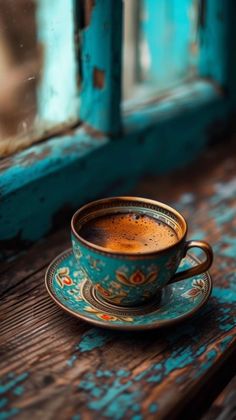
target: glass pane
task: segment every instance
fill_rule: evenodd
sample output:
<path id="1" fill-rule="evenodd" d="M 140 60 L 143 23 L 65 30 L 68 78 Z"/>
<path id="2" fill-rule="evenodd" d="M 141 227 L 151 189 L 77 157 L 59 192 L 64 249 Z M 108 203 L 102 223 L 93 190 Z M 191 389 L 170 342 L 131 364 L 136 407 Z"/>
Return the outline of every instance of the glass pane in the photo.
<path id="1" fill-rule="evenodd" d="M 197 32 L 198 10 L 199 0 L 174 0 L 125 0 L 125 7 L 124 32 L 124 53 L 123 62 L 124 70 L 123 93 L 124 99 L 128 99 L 136 94 L 145 92 L 151 94 L 161 94 L 167 90 L 196 77 L 198 73 L 198 55 L 199 49 Z"/>
<path id="2" fill-rule="evenodd" d="M 0 0 L 0 156 L 4 156 L 30 144 L 48 134 L 62 129 L 62 127 L 70 125 L 78 119 L 78 96 L 76 60 L 76 55 L 74 39 L 74 17 L 73 0 Z"/>

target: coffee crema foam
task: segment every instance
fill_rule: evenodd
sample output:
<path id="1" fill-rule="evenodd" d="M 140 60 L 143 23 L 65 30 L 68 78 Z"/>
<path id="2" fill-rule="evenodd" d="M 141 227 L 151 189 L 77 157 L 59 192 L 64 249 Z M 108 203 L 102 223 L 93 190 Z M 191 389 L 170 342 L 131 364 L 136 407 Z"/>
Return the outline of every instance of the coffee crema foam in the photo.
<path id="1" fill-rule="evenodd" d="M 134 213 L 121 213 L 101 216 L 88 221 L 80 228 L 79 232 L 80 236 L 89 242 L 102 247 L 109 251 L 136 253 L 158 251 L 174 244 L 179 240 L 176 232 L 170 226 L 159 220 L 149 216 L 132 212 Z"/>

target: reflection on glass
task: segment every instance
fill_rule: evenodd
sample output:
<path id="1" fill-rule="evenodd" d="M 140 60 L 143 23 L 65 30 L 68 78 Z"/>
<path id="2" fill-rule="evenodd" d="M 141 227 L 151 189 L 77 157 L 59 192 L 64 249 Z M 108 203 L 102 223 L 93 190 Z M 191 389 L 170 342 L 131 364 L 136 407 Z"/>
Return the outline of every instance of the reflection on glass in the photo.
<path id="1" fill-rule="evenodd" d="M 68 125 L 78 119 L 78 105 L 76 75 L 76 67 L 74 37 L 74 17 L 73 0 L 0 0 L 0 156 L 4 156 L 30 144 L 55 129 L 61 129 L 63 125 Z"/>
<path id="2" fill-rule="evenodd" d="M 198 21 L 198 10 L 199 4 L 198 0 L 155 0 L 125 0 L 124 39 L 125 44 L 123 62 L 124 67 L 123 98 L 128 99 L 138 94 L 159 94 L 184 82 L 191 80 L 197 76 L 198 72 L 198 62 L 199 52 L 197 19 Z"/>

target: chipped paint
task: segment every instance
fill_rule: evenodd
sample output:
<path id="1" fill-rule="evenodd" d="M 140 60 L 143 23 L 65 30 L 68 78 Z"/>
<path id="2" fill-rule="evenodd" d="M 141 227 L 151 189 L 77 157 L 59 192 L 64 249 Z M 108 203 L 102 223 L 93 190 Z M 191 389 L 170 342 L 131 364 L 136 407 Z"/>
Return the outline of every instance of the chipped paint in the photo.
<path id="1" fill-rule="evenodd" d="M 140 111 L 127 116 L 127 134 L 118 141 L 110 142 L 106 136 L 97 138 L 85 131 L 83 127 L 76 129 L 72 135 L 61 136 L 30 148 L 13 156 L 9 168 L 4 164 L 0 180 L 0 192 L 2 197 L 0 209 L 0 236 L 3 241 L 2 248 L 12 248 L 12 242 L 5 242 L 19 236 L 22 249 L 28 243 L 37 240 L 51 230 L 53 223 L 53 216 L 66 204 L 72 211 L 85 202 L 103 195 L 123 194 L 128 192 L 142 173 L 146 171 L 150 173 L 162 173 L 191 161 L 204 146 L 202 134 L 206 122 L 211 120 L 211 112 L 203 112 L 201 106 L 198 111 L 194 107 L 189 114 L 189 118 L 185 128 L 186 135 L 183 134 L 181 107 L 179 115 L 171 116 L 172 130 L 168 129 L 168 120 L 164 120 L 151 128 L 153 115 L 153 110 L 149 108 L 150 113 L 146 110 L 144 114 Z M 172 148 L 172 139 L 173 129 L 179 142 L 179 148 Z M 203 115 L 203 120 L 199 120 L 199 130 L 196 130 L 195 120 Z M 195 140 L 195 148 L 187 146 Z M 121 177 L 124 182 L 117 184 Z M 139 142 L 144 137 L 146 142 Z M 220 106 L 219 111 L 224 112 Z M 154 113 L 157 117 L 159 111 Z M 28 199 L 30 196 L 30 206 Z"/>
<path id="2" fill-rule="evenodd" d="M 173 373 L 179 371 L 183 371 L 182 375 L 177 376 L 176 383 L 180 383 L 185 382 L 187 378 L 184 375 L 184 369 L 191 365 L 193 368 L 192 374 L 195 379 L 199 377 L 212 366 L 221 351 L 225 351 L 232 342 L 234 338 L 233 336 L 223 338 L 217 349 L 211 345 L 207 346 L 204 344 L 197 347 L 203 332 L 199 329 L 196 336 L 192 336 L 192 341 L 195 341 L 196 346 L 192 343 L 188 346 L 181 346 L 167 354 L 161 354 L 161 363 L 150 363 L 149 367 L 142 372 L 135 375 L 128 369 L 116 370 L 100 370 L 95 373 L 86 373 L 79 384 L 79 391 L 85 391 L 88 399 L 87 407 L 94 411 L 103 412 L 106 417 L 119 420 L 127 416 L 141 416 L 141 408 L 137 402 L 145 399 L 146 393 L 144 384 L 154 383 L 159 384 Z M 149 405 L 149 412 L 154 413 L 158 411 L 159 406 L 159 402 L 155 401 Z M 182 326 L 181 332 L 184 336 L 189 329 L 189 325 Z M 201 365 L 197 364 L 197 360 L 201 360 Z M 139 385 L 141 382 L 143 385 L 141 391 Z M 195 363 L 197 368 L 194 368 Z M 104 380 L 100 381 L 101 377 Z"/>
<path id="3" fill-rule="evenodd" d="M 235 178 L 227 182 L 216 182 L 214 186 L 214 190 L 215 194 L 210 198 L 210 200 L 214 205 L 218 204 L 223 200 L 230 199 L 236 195 L 236 180 Z"/>
<path id="4" fill-rule="evenodd" d="M 216 309 L 213 317 L 206 325 L 198 324 L 193 322 L 184 324 L 178 330 L 169 332 L 168 337 L 169 347 L 158 356 L 159 363 L 149 363 L 141 372 L 138 368 L 137 374 L 124 367 L 118 369 L 110 370 L 100 368 L 96 373 L 85 374 L 79 385 L 79 389 L 87 392 L 88 408 L 95 411 L 106 410 L 106 414 L 108 418 L 120 419 L 116 412 L 117 404 L 124 404 L 123 416 L 138 416 L 142 415 L 140 409 L 136 411 L 132 411 L 137 404 L 137 400 L 145 400 L 146 393 L 144 384 L 160 384 L 168 377 L 176 378 L 176 384 L 182 384 L 191 379 L 188 374 L 186 378 L 185 371 L 191 366 L 191 377 L 197 379 L 204 375 L 216 361 L 222 353 L 228 349 L 234 341 L 235 337 L 233 334 L 223 337 L 216 342 L 212 338 L 212 345 L 209 341 L 209 335 L 212 329 L 212 322 L 218 326 L 218 330 L 226 332 L 230 330 L 235 330 L 235 319 L 232 318 L 232 307 L 235 303 L 236 295 L 236 290 L 214 287 L 212 300 L 215 304 Z M 158 411 L 160 400 L 151 403 L 149 407 L 150 411 L 154 413 Z M 188 347 L 185 340 L 181 346 L 181 339 L 188 336 L 190 341 Z M 205 320 L 207 316 L 208 306 L 202 312 L 202 314 L 206 313 Z M 230 280 L 234 285 L 234 279 L 230 276 Z M 130 341 L 131 348 L 133 339 L 131 336 Z M 125 397 L 129 394 L 129 402 Z M 174 348 L 176 342 L 178 342 L 178 346 Z M 138 386 L 142 382 L 142 389 Z M 136 394 L 138 390 L 141 394 Z"/>
<path id="5" fill-rule="evenodd" d="M 149 412 L 152 414 L 156 413 L 158 410 L 158 404 L 154 403 L 153 403 L 151 404 L 150 404 L 149 408 Z"/>
<path id="6" fill-rule="evenodd" d="M 222 237 L 222 242 L 224 246 L 224 248 L 220 251 L 221 255 L 223 255 L 230 258 L 235 258 L 236 256 L 236 238 L 226 235 L 224 235 L 223 239 Z M 233 216 L 229 219 L 228 217 L 226 220 L 227 221 L 232 220 L 232 218 L 236 218 L 235 217 L 235 208 L 234 210 L 234 217 Z"/>
<path id="7" fill-rule="evenodd" d="M 139 418 L 148 412 L 150 416 L 162 411 L 163 403 L 162 385 L 171 384 L 172 389 L 186 389 L 208 373 L 221 357 L 223 353 L 231 349 L 235 341 L 235 304 L 236 300 L 235 273 L 235 259 L 231 250 L 229 257 L 224 255 L 225 250 L 232 245 L 232 237 L 225 234 L 231 226 L 230 218 L 225 218 L 219 227 L 211 212 L 217 205 L 205 196 L 199 201 L 197 195 L 186 201 L 190 204 L 185 204 L 185 199 L 181 199 L 177 205 L 192 216 L 194 209 L 195 217 L 190 217 L 191 229 L 195 236 L 203 235 L 207 238 L 211 235 L 213 243 L 218 241 L 216 249 L 216 261 L 219 267 L 216 277 L 216 284 L 213 289 L 212 296 L 208 304 L 198 315 L 189 322 L 183 323 L 181 327 L 160 336 L 160 338 L 147 335 L 146 348 L 150 356 L 145 357 L 145 362 L 138 363 L 135 358 L 138 343 L 137 336 L 131 335 L 124 337 L 120 334 L 93 328 L 84 332 L 79 342 L 75 344 L 67 363 L 68 375 L 75 373 L 75 385 L 78 391 L 79 395 L 90 416 L 98 415 L 102 412 L 105 417 L 119 420 L 123 418 Z M 102 362 L 87 371 L 77 380 L 77 370 L 82 366 L 85 359 L 92 357 L 91 351 L 95 353 Z M 111 358 L 105 356 L 110 352 L 110 340 L 115 347 L 119 341 L 121 358 L 117 359 L 114 367 L 111 362 Z M 224 214 L 234 207 L 235 197 L 230 195 L 224 201 Z M 128 359 L 122 357 L 125 351 L 133 351 L 134 348 L 134 358 L 129 359 L 130 366 L 126 363 Z M 163 344 L 161 351 L 156 353 L 153 346 L 155 341 Z M 150 399 L 150 390 L 156 387 L 159 391 Z M 145 409 L 140 402 L 148 399 L 148 405 Z M 220 198 L 224 191 L 219 189 L 216 197 Z M 165 396 L 169 397 L 168 386 L 164 390 Z M 7 378 L 9 382 L 14 379 L 14 374 Z M 8 405 L 3 400 L 4 408 L 7 412 Z M 210 198 L 211 190 L 207 190 L 207 194 Z M 16 387 L 22 386 L 17 382 Z M 211 186 L 214 191 L 216 186 Z"/>
<path id="8" fill-rule="evenodd" d="M 20 413 L 21 409 L 17 407 L 12 406 L 11 400 L 7 397 L 10 393 L 19 399 L 23 395 L 25 390 L 24 386 L 20 385 L 21 383 L 26 381 L 29 376 L 28 372 L 25 372 L 17 376 L 14 372 L 10 372 L 8 375 L 0 379 L 0 393 L 3 397 L 0 400 L 0 420 L 4 420 L 9 419 Z M 17 400 L 14 405 L 18 406 L 17 405 Z"/>
<path id="9" fill-rule="evenodd" d="M 17 386 L 14 390 L 13 392 L 15 394 L 13 395 L 20 396 L 24 393 L 25 390 L 23 386 Z"/>
<path id="10" fill-rule="evenodd" d="M 112 372 L 112 376 L 113 380 L 111 383 L 102 383 L 98 389 L 96 383 L 96 377 L 94 378 L 92 374 L 87 374 L 84 379 L 79 385 L 79 389 L 89 391 L 93 400 L 87 404 L 89 408 L 94 411 L 102 411 L 104 416 L 116 420 L 122 419 L 129 410 L 133 411 L 134 410 L 133 415 L 140 410 L 139 404 L 135 403 L 138 399 L 140 395 L 140 391 L 126 392 L 130 387 L 132 383 L 129 379 L 125 382 L 120 378 L 115 378 L 114 376 L 114 372 Z"/>
<path id="11" fill-rule="evenodd" d="M 20 411 L 20 410 L 16 408 L 12 408 L 7 411 L 4 411 L 0 412 L 0 420 L 6 420 L 12 418 L 21 412 Z"/>
<path id="12" fill-rule="evenodd" d="M 93 83 L 95 88 L 99 89 L 103 89 L 105 84 L 105 74 L 104 70 L 101 70 L 97 68 L 94 68 L 93 73 Z"/>
<path id="13" fill-rule="evenodd" d="M 84 5 L 84 16 L 85 26 L 81 27 L 81 29 L 90 25 L 91 18 L 92 14 L 93 7 L 95 6 L 95 0 L 85 0 L 82 5 L 83 7 Z M 81 11 L 81 15 L 83 13 L 82 9 Z"/>
<path id="14" fill-rule="evenodd" d="M 11 374 L 6 378 L 0 381 L 0 394 L 4 394 L 13 389 L 21 382 L 25 381 L 27 379 L 28 375 L 28 373 L 26 372 L 16 376 L 15 377 L 14 373 Z"/>
<path id="15" fill-rule="evenodd" d="M 81 418 L 80 414 L 75 414 L 77 415 L 73 415 L 71 419 L 72 420 L 81 420 Z"/>
<path id="16" fill-rule="evenodd" d="M 94 3 L 88 2 L 85 19 L 86 23 L 82 29 L 80 38 L 81 46 L 81 74 L 82 72 L 81 96 L 80 119 L 88 125 L 101 132 L 108 134 L 118 134 L 121 130 L 121 116 L 120 112 L 121 90 L 121 53 L 122 31 L 122 0 L 116 0 L 114 3 L 109 0 L 96 0 Z"/>
<path id="17" fill-rule="evenodd" d="M 209 102 L 205 103 L 205 109 L 201 101 L 198 111 L 189 109 L 189 97 L 181 107 L 181 114 L 187 107 L 186 116 L 170 114 L 171 106 L 161 110 L 166 117 L 157 123 L 157 110 L 155 104 L 147 110 L 132 113 L 127 119 L 127 133 L 116 142 L 110 142 L 105 136 L 100 139 L 91 137 L 83 128 L 76 131 L 74 136 L 60 137 L 49 141 L 50 149 L 46 156 L 42 156 L 44 145 L 35 146 L 32 151 L 42 157 L 38 161 L 31 150 L 17 156 L 12 158 L 16 165 L 12 168 L 5 168 L 0 181 L 3 195 L 1 206 L 3 238 L 21 232 L 22 238 L 34 239 L 39 237 L 50 229 L 52 224 L 52 216 L 66 201 L 74 207 L 104 192 L 104 186 L 120 177 L 121 170 L 125 179 L 135 178 L 145 171 L 160 173 L 184 164 L 194 158 L 205 145 L 205 129 L 216 113 L 220 115 L 226 111 L 222 104 L 217 107 L 212 97 L 212 107 L 208 110 Z M 172 390 L 185 389 L 204 376 L 214 365 L 224 352 L 231 348 L 235 340 L 235 306 L 236 298 L 235 275 L 235 264 L 236 242 L 232 235 L 233 209 L 235 190 L 235 179 L 230 182 L 220 183 L 213 185 L 212 197 L 203 199 L 195 214 L 197 221 L 190 217 L 194 235 L 204 235 L 212 240 L 219 270 L 215 271 L 217 284 L 213 289 L 213 293 L 209 303 L 196 318 L 176 329 L 150 341 L 149 352 L 154 340 L 166 346 L 143 366 L 137 366 L 138 374 L 120 358 L 118 366 L 110 367 L 105 350 L 110 338 L 116 341 L 110 332 L 104 335 L 99 329 L 84 333 L 67 362 L 68 375 L 75 372 L 79 397 L 91 415 L 97 416 L 100 409 L 107 418 L 117 420 L 130 416 L 134 420 L 141 420 L 143 407 L 138 403 L 151 395 L 149 391 L 155 386 L 159 391 L 160 385 L 168 380 Z M 31 379 L 27 374 L 19 375 L 12 373 L 1 382 L 2 397 L 0 401 L 1 419 L 7 419 L 20 413 L 18 407 L 10 407 L 10 397 L 14 396 L 14 403 L 24 397 Z M 101 363 L 95 373 L 86 373 L 78 381 L 77 366 L 81 359 L 90 357 L 92 351 L 102 353 Z M 162 410 L 163 396 L 158 392 L 148 406 L 150 415 Z M 184 196 L 178 205 L 192 216 L 196 197 Z M 123 335 L 117 338 L 122 351 L 135 348 L 136 339 L 130 334 L 123 347 Z M 205 231 L 199 229 L 199 214 L 203 210 Z M 175 134 L 178 147 L 173 147 L 173 131 Z M 165 389 L 166 401 L 171 394 Z M 81 415 L 77 414 L 72 420 L 79 420 Z M 219 206 L 220 212 L 214 211 L 214 206 Z M 189 343 L 186 347 L 186 336 Z M 196 120 L 199 124 L 196 130 Z"/>
<path id="18" fill-rule="evenodd" d="M 225 303 L 228 304 L 236 303 L 236 290 L 231 289 L 227 289 L 218 287 L 214 287 L 213 289 L 212 296 L 218 299 L 219 304 Z M 236 272 L 235 274 L 235 280 L 236 278 Z"/>
<path id="19" fill-rule="evenodd" d="M 7 405 L 8 401 L 8 399 L 7 398 L 3 398 L 1 399 L 0 400 L 0 409 Z"/>
<path id="20" fill-rule="evenodd" d="M 68 362 L 66 362 L 69 367 L 72 367 L 77 359 L 77 355 L 75 354 L 74 354 L 66 361 Z"/>
<path id="21" fill-rule="evenodd" d="M 71 355 L 71 356 L 66 362 L 69 367 L 72 367 L 75 363 L 81 353 L 86 353 L 102 347 L 107 343 L 112 340 L 113 336 L 111 332 L 107 332 L 107 331 L 94 328 L 91 328 L 91 329 L 85 332 L 82 336 L 80 342 L 76 345 L 75 346 L 75 353 Z"/>
<path id="22" fill-rule="evenodd" d="M 195 199 L 195 198 L 194 194 L 190 192 L 185 192 L 187 193 L 182 194 L 178 201 L 178 205 L 189 205 L 193 203 Z"/>
<path id="23" fill-rule="evenodd" d="M 78 350 L 82 353 L 84 352 L 88 352 L 101 347 L 108 342 L 112 340 L 112 334 L 106 331 L 100 330 L 93 328 L 92 328 L 84 334 L 83 335 L 80 342 L 76 347 L 76 350 Z"/>
<path id="24" fill-rule="evenodd" d="M 219 227 L 224 224 L 232 221 L 235 217 L 235 210 L 236 209 L 227 207 L 225 204 L 219 204 L 217 207 L 210 211 L 209 212 L 209 216 L 213 218 L 216 222 L 217 226 L 219 226 Z"/>

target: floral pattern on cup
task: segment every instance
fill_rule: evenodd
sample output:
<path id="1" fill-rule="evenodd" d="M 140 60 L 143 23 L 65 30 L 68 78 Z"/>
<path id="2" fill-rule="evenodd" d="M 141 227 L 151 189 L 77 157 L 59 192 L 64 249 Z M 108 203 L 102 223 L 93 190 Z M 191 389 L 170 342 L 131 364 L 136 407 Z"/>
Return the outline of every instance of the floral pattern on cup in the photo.
<path id="1" fill-rule="evenodd" d="M 78 260 L 82 257 L 81 249 L 80 248 L 77 243 L 73 238 L 72 241 L 72 242 L 74 250 L 75 255 Z"/>
<path id="2" fill-rule="evenodd" d="M 81 301 L 83 300 L 80 294 L 80 290 L 79 292 L 76 288 L 74 289 L 72 289 L 68 291 L 68 294 L 72 296 L 73 296 L 74 300 L 77 301 Z"/>
<path id="3" fill-rule="evenodd" d="M 156 280 L 158 274 L 158 270 L 148 273 L 149 274 L 144 274 L 141 270 L 137 270 L 130 275 L 127 275 L 124 271 L 118 270 L 116 272 L 116 279 L 120 282 L 126 285 L 130 286 L 134 286 L 147 284 L 152 282 Z"/>
<path id="4" fill-rule="evenodd" d="M 56 261 L 52 263 L 46 275 L 46 284 L 51 296 L 61 306 L 77 317 L 95 323 L 112 328 L 126 329 L 127 328 L 138 329 L 155 328 L 161 325 L 169 325 L 182 317 L 191 316 L 198 309 L 205 304 L 209 297 L 212 285 L 209 274 L 202 274 L 186 280 L 180 283 L 175 283 L 165 288 L 162 304 L 156 302 L 154 308 L 150 305 L 150 311 L 144 310 L 143 306 L 132 308 L 120 308 L 108 305 L 105 299 L 94 295 L 94 288 L 89 281 L 85 278 L 84 273 L 77 265 L 72 251 L 66 251 L 63 255 L 58 257 Z M 108 289 L 120 293 L 120 289 L 127 289 L 128 287 L 116 281 L 111 277 Z M 197 266 L 198 262 L 188 256 L 185 257 L 182 265 L 185 269 Z M 66 275 L 72 280 L 72 285 L 66 284 L 62 286 L 58 279 L 58 274 L 60 274 L 60 279 Z M 156 267 L 149 264 L 147 272 L 153 271 Z M 153 293 L 145 289 L 142 294 Z M 133 265 L 130 274 L 136 270 Z M 123 269 L 128 273 L 125 269 L 128 266 L 124 264 Z M 128 295 L 126 303 L 130 298 Z M 138 289 L 143 287 L 136 286 Z M 118 268 L 122 266 L 119 263 Z M 132 291 L 137 289 L 133 287 Z M 106 275 L 102 279 L 106 279 Z M 107 287 L 106 283 L 103 287 Z M 149 287 L 153 287 L 151 283 Z"/>
<path id="5" fill-rule="evenodd" d="M 182 294 L 182 296 L 188 299 L 194 300 L 200 296 L 198 295 L 204 294 L 205 292 L 205 286 L 206 288 L 205 282 L 201 279 L 195 279 L 197 280 L 193 280 L 192 284 L 193 288 L 189 290 Z"/>
<path id="6" fill-rule="evenodd" d="M 97 271 L 102 271 L 103 263 L 101 259 L 92 257 L 92 256 L 89 255 L 86 257 L 91 268 Z"/>
<path id="7" fill-rule="evenodd" d="M 59 269 L 58 269 L 56 273 L 56 280 L 60 287 L 62 288 L 65 286 L 69 286 L 73 285 L 73 281 L 69 275 L 70 274 L 69 269 L 68 267 L 63 267 Z"/>
<path id="8" fill-rule="evenodd" d="M 127 297 L 127 293 L 121 289 L 120 288 L 119 293 L 115 292 L 116 293 L 112 292 L 112 289 L 107 290 L 99 284 L 96 284 L 95 286 L 98 292 L 106 299 L 108 299 L 113 302 L 118 304 L 122 303 L 123 298 L 126 297 Z"/>

